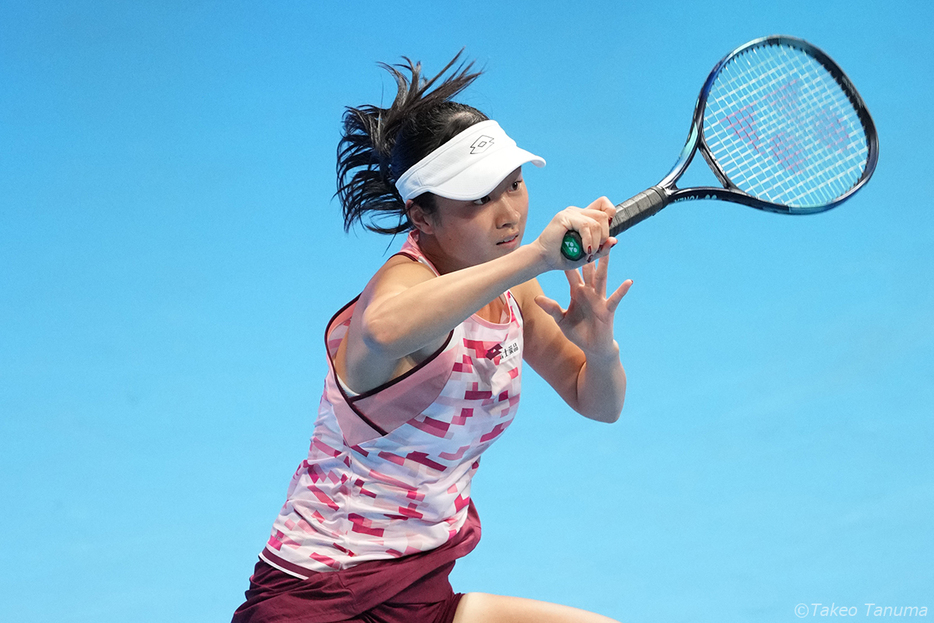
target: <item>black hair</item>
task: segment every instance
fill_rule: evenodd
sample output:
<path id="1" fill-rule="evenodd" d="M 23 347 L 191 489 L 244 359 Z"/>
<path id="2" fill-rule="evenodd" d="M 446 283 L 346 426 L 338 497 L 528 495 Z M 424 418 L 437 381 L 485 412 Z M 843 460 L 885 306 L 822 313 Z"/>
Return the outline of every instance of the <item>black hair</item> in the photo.
<path id="1" fill-rule="evenodd" d="M 412 228 L 403 201 L 394 184 L 410 167 L 462 131 L 475 124 L 488 119 L 486 115 L 470 106 L 450 100 L 474 81 L 482 72 L 471 72 L 474 64 L 461 62 L 446 79 L 435 85 L 459 60 L 462 50 L 434 77 L 427 79 L 422 76 L 421 64 L 402 57 L 405 62 L 394 66 L 380 63 L 393 77 L 397 85 L 397 93 L 390 107 L 385 109 L 370 105 L 348 107 L 343 116 L 343 133 L 337 151 L 337 193 L 342 207 L 345 232 L 356 222 L 371 231 L 384 234 L 399 234 Z M 429 192 L 412 199 L 428 214 L 436 210 L 435 197 Z"/>

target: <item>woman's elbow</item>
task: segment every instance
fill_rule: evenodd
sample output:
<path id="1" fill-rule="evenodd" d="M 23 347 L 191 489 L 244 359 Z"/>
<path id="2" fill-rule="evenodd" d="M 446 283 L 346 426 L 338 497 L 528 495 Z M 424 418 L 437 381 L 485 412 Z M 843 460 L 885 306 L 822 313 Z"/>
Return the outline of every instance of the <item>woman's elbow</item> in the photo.
<path id="1" fill-rule="evenodd" d="M 401 336 L 399 324 L 387 318 L 383 318 L 367 309 L 361 320 L 361 331 L 360 335 L 365 346 L 369 352 L 382 356 L 390 356 L 398 347 Z"/>
<path id="2" fill-rule="evenodd" d="M 621 416 L 621 408 L 620 410 L 607 413 L 594 418 L 597 421 L 609 424 L 612 424 L 618 422 Z"/>
<path id="3" fill-rule="evenodd" d="M 576 411 L 585 417 L 594 421 L 610 424 L 616 423 L 620 419 L 622 411 L 622 406 L 621 404 L 617 407 L 604 408 L 587 410 L 579 409 Z"/>

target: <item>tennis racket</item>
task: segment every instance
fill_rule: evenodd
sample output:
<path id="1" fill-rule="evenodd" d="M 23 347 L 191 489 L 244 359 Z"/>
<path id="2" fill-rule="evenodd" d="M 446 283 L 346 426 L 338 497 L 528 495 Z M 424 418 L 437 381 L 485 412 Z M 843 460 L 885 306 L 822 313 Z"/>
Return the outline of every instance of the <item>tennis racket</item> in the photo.
<path id="1" fill-rule="evenodd" d="M 656 185 L 616 206 L 618 211 L 609 226 L 612 237 L 655 214 L 671 203 L 699 199 L 716 199 L 783 214 L 814 214 L 838 206 L 861 188 L 872 177 L 878 158 L 878 140 L 874 124 L 858 92 L 840 68 L 821 50 L 803 40 L 786 36 L 770 36 L 749 42 L 724 57 L 712 70 L 699 94 L 688 138 L 673 169 Z M 723 187 L 678 188 L 676 184 L 699 149 Z M 562 255 L 575 262 L 585 255 L 579 232 L 569 230 L 563 240 Z"/>

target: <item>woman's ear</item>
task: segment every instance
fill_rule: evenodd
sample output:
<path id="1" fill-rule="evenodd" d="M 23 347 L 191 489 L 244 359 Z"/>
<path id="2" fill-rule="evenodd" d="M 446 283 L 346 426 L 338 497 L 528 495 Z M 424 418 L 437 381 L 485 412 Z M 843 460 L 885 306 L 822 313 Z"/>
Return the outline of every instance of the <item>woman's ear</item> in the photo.
<path id="1" fill-rule="evenodd" d="M 405 206 L 406 212 L 411 223 L 422 233 L 429 235 L 433 234 L 432 218 L 419 204 L 410 199 L 408 199 Z"/>

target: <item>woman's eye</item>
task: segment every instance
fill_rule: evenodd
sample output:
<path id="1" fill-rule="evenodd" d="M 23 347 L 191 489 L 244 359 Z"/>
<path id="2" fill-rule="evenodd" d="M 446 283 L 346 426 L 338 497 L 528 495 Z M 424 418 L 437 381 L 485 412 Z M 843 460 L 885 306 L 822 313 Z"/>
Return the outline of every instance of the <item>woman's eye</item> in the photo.
<path id="1" fill-rule="evenodd" d="M 476 205 L 483 205 L 491 201 L 491 197 L 488 195 L 474 201 L 472 202 Z"/>
<path id="2" fill-rule="evenodd" d="M 518 190 L 521 184 L 521 180 L 517 180 L 512 183 L 512 190 Z"/>

